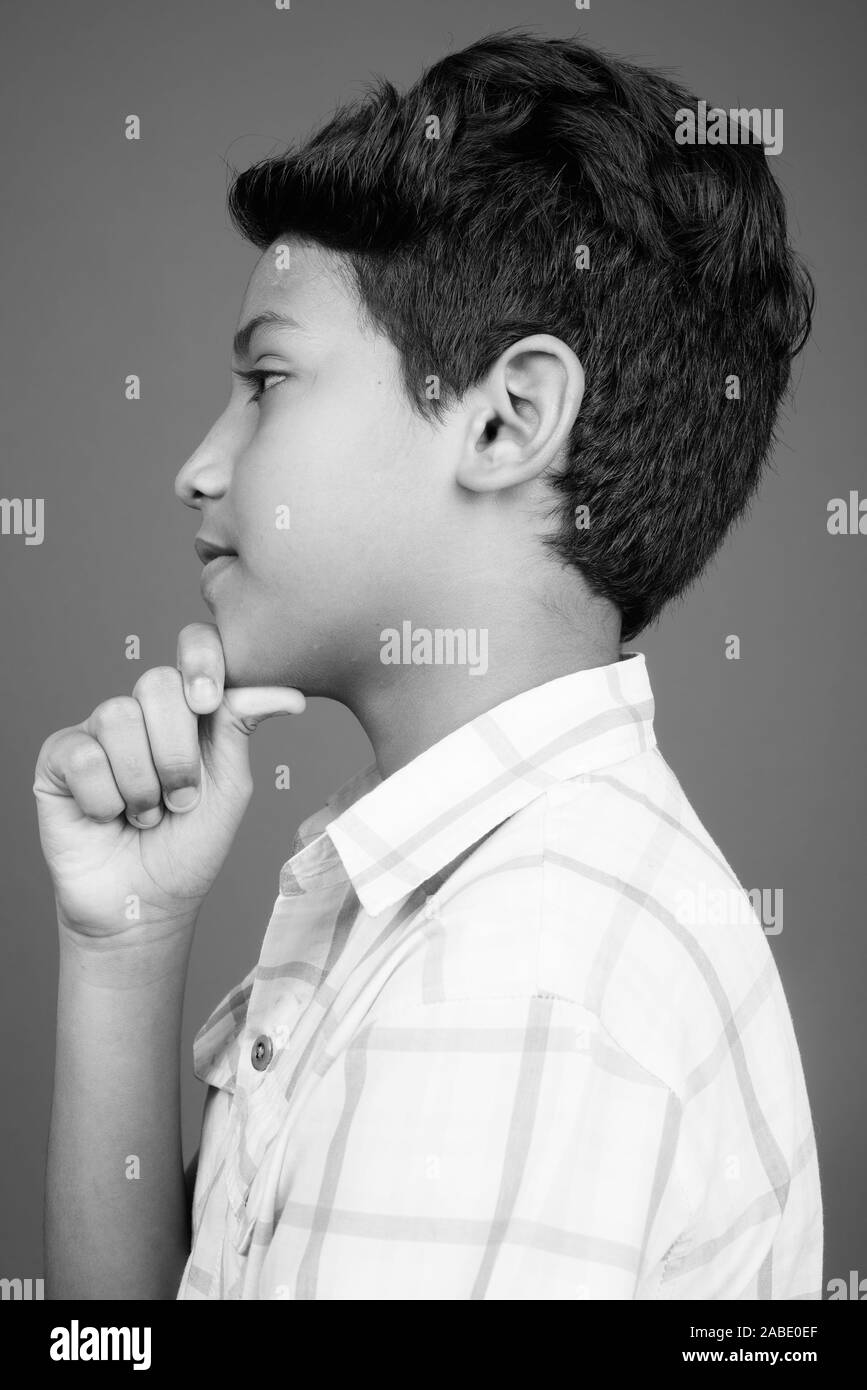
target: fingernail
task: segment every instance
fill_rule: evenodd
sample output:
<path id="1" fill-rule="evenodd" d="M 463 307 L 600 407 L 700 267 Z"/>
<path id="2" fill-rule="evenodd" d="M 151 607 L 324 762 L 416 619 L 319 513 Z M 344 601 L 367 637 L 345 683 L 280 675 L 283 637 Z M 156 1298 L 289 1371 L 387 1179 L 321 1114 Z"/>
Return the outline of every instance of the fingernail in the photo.
<path id="1" fill-rule="evenodd" d="M 132 813 L 127 812 L 127 817 L 135 826 L 143 828 L 152 828 L 158 824 L 162 818 L 162 809 L 158 807 L 143 812 L 137 815 Z"/>
<path id="2" fill-rule="evenodd" d="M 190 683 L 190 699 L 194 705 L 212 705 L 217 697 L 217 685 L 208 677 L 197 677 Z"/>
<path id="3" fill-rule="evenodd" d="M 191 810 L 199 802 L 200 790 L 197 786 L 190 786 L 174 790 L 171 795 L 165 794 L 163 798 L 168 809 L 174 812 L 185 812 Z"/>

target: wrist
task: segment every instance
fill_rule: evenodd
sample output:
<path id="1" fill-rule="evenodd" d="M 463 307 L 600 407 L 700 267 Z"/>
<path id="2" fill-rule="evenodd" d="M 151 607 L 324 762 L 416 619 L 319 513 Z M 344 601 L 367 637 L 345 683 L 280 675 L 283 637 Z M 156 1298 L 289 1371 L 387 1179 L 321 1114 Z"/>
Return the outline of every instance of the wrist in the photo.
<path id="1" fill-rule="evenodd" d="M 88 936 L 71 927 L 58 914 L 58 933 L 61 969 L 66 975 L 85 985 L 116 990 L 136 989 L 185 979 L 198 912 L 156 925 L 139 924 L 122 934 Z"/>

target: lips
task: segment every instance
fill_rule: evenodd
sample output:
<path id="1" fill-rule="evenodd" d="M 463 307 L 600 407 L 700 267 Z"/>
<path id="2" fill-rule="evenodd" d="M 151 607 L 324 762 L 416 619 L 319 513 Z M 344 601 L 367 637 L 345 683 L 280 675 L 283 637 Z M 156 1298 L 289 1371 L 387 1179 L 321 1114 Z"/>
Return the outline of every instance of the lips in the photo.
<path id="1" fill-rule="evenodd" d="M 237 557 L 237 552 L 216 542 L 209 541 L 204 538 L 197 538 L 194 544 L 195 550 L 203 565 L 207 565 L 212 561 L 222 556 Z"/>
<path id="2" fill-rule="evenodd" d="M 234 560 L 239 557 L 233 553 L 221 552 L 206 562 L 202 570 L 200 582 L 200 591 L 205 602 L 212 606 L 215 594 L 227 573 L 231 573 Z"/>

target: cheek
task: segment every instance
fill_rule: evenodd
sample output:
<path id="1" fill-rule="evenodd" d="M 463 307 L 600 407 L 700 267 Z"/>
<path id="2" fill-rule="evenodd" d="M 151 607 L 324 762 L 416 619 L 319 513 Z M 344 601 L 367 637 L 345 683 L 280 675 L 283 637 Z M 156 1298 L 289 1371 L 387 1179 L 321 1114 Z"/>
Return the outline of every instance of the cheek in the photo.
<path id="1" fill-rule="evenodd" d="M 275 467 L 272 454 L 258 447 L 246 455 L 236 469 L 232 485 L 231 502 L 238 547 L 245 570 L 252 576 L 261 578 L 273 573 L 291 552 L 296 516 L 289 467 Z"/>
<path id="2" fill-rule="evenodd" d="M 404 443 L 389 409 L 389 401 L 372 392 L 338 392 L 314 407 L 312 399 L 260 427 L 260 435 L 239 465 L 233 481 L 233 500 L 240 550 L 250 574 L 270 584 L 315 566 L 329 570 L 331 582 L 376 562 L 377 553 L 393 534 L 394 514 L 411 505 L 406 496 L 408 469 Z"/>

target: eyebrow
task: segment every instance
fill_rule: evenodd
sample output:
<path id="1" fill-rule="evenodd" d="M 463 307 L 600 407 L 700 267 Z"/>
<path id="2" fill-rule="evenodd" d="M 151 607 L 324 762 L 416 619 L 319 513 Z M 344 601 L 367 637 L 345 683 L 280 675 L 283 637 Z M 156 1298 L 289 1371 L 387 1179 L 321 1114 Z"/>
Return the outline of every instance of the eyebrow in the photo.
<path id="1" fill-rule="evenodd" d="M 247 353 L 254 333 L 261 327 L 268 325 L 278 325 L 285 328 L 303 331 L 301 324 L 291 316 L 272 311 L 265 311 L 251 319 L 235 333 L 232 346 L 233 356 L 244 357 Z"/>

